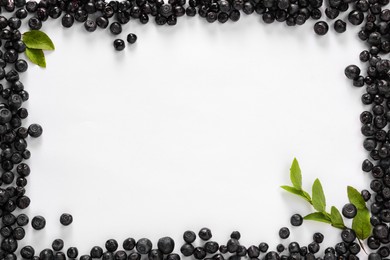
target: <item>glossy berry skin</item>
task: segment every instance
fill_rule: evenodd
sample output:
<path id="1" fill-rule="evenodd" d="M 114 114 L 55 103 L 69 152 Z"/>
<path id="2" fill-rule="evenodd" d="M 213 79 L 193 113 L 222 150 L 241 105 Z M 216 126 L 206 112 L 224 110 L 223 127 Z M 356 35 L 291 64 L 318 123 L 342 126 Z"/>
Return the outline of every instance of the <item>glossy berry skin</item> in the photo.
<path id="1" fill-rule="evenodd" d="M 138 252 L 143 255 L 149 254 L 152 248 L 152 243 L 149 239 L 145 238 L 141 238 L 143 239 L 139 239 L 136 244 L 136 248 L 137 252 Z"/>
<path id="2" fill-rule="evenodd" d="M 96 30 L 97 26 L 96 22 L 92 20 L 86 20 L 84 24 L 84 26 L 86 30 L 86 31 L 90 32 L 94 32 Z"/>
<path id="3" fill-rule="evenodd" d="M 109 23 L 108 19 L 107 18 L 103 16 L 98 16 L 100 17 L 97 17 L 95 22 L 97 26 L 104 29 L 108 27 Z"/>
<path id="4" fill-rule="evenodd" d="M 348 203 L 344 205 L 342 209 L 342 213 L 344 217 L 351 219 L 355 217 L 357 213 L 357 209 L 356 209 L 355 205 L 352 204 L 352 203 Z"/>
<path id="5" fill-rule="evenodd" d="M 360 72 L 359 66 L 358 68 L 356 65 L 350 65 L 346 67 L 344 71 L 345 76 L 349 79 L 354 80 L 358 78 L 360 74 L 361 70 Z"/>
<path id="6" fill-rule="evenodd" d="M 32 259 L 35 254 L 35 251 L 33 247 L 29 246 L 26 246 L 22 248 L 20 252 L 21 256 L 26 259 Z"/>
<path id="7" fill-rule="evenodd" d="M 172 253 L 174 249 L 175 245 L 175 244 L 174 240 L 170 237 L 163 237 L 158 240 L 158 242 L 157 246 L 160 251 L 164 254 L 166 255 Z"/>
<path id="8" fill-rule="evenodd" d="M 63 27 L 68 28 L 72 27 L 74 23 L 74 16 L 71 14 L 65 14 L 62 18 L 61 22 Z"/>
<path id="9" fill-rule="evenodd" d="M 73 221 L 73 219 L 72 215 L 71 215 L 67 213 L 63 213 L 60 217 L 60 223 L 65 226 L 66 226 L 70 225 Z"/>
<path id="10" fill-rule="evenodd" d="M 314 26 L 314 31 L 317 35 L 321 36 L 326 35 L 329 29 L 329 27 L 327 23 L 323 21 L 318 21 L 320 22 L 316 22 Z"/>
<path id="11" fill-rule="evenodd" d="M 136 245 L 136 242 L 134 238 L 128 238 L 124 240 L 122 246 L 124 250 L 130 251 L 134 249 Z"/>
<path id="12" fill-rule="evenodd" d="M 196 247 L 193 254 L 194 258 L 200 260 L 200 259 L 204 259 L 206 257 L 207 253 L 203 247 Z"/>
<path id="13" fill-rule="evenodd" d="M 90 256 L 93 258 L 101 258 L 103 254 L 103 250 L 102 248 L 98 246 L 94 246 L 91 250 L 90 252 Z"/>
<path id="14" fill-rule="evenodd" d="M 41 136 L 43 132 L 43 131 L 42 127 L 38 124 L 31 124 L 28 128 L 28 132 L 31 137 L 37 138 Z"/>
<path id="15" fill-rule="evenodd" d="M 336 20 L 334 24 L 334 30 L 338 33 L 344 33 L 346 31 L 347 27 L 346 23 L 344 21 L 340 20 Z"/>
<path id="16" fill-rule="evenodd" d="M 52 243 L 52 249 L 55 251 L 61 251 L 64 247 L 64 241 L 61 239 L 55 239 Z"/>
<path id="17" fill-rule="evenodd" d="M 241 235 L 239 231 L 233 231 L 230 236 L 230 238 L 238 240 L 241 238 Z"/>
<path id="18" fill-rule="evenodd" d="M 299 214 L 295 214 L 291 216 L 290 221 L 291 225 L 294 226 L 301 226 L 303 222 L 303 217 Z"/>
<path id="19" fill-rule="evenodd" d="M 183 255 L 187 257 L 191 256 L 194 252 L 195 249 L 193 245 L 189 243 L 185 243 L 187 244 L 182 245 L 180 249 L 180 251 Z"/>
<path id="20" fill-rule="evenodd" d="M 247 249 L 247 253 L 250 258 L 255 258 L 259 257 L 260 253 L 260 249 L 256 246 L 253 245 L 251 246 Z"/>
<path id="21" fill-rule="evenodd" d="M 116 51 L 120 51 L 124 50 L 125 46 L 125 42 L 121 39 L 118 39 L 114 40 L 113 44 L 114 48 Z"/>
<path id="22" fill-rule="evenodd" d="M 354 241 L 356 238 L 356 234 L 354 230 L 347 228 L 346 228 L 342 231 L 341 236 L 342 240 L 346 243 L 350 243 Z"/>
<path id="23" fill-rule="evenodd" d="M 137 36 L 135 34 L 131 33 L 130 32 L 127 36 L 127 42 L 130 44 L 134 44 L 137 40 Z"/>
<path id="24" fill-rule="evenodd" d="M 110 26 L 110 30 L 112 34 L 117 35 L 121 33 L 122 32 L 122 28 L 121 24 L 117 22 L 113 22 Z"/>
<path id="25" fill-rule="evenodd" d="M 71 247 L 69 248 L 68 248 L 67 252 L 67 256 L 70 258 L 77 258 L 78 256 L 78 249 L 75 247 Z"/>
<path id="26" fill-rule="evenodd" d="M 321 243 L 322 243 L 324 239 L 324 235 L 321 233 L 317 232 L 313 234 L 313 241 L 320 244 Z"/>
<path id="27" fill-rule="evenodd" d="M 206 228 L 202 228 L 199 232 L 198 235 L 203 241 L 207 241 L 211 239 L 212 238 L 212 234 L 210 229 Z"/>
<path id="28" fill-rule="evenodd" d="M 240 244 L 238 240 L 232 238 L 228 240 L 227 245 L 227 249 L 229 253 L 233 253 L 237 252 L 238 248 Z"/>
<path id="29" fill-rule="evenodd" d="M 27 71 L 28 67 L 28 63 L 24 60 L 20 59 L 15 62 L 15 67 L 16 71 L 20 72 L 24 72 Z"/>
<path id="30" fill-rule="evenodd" d="M 108 252 L 115 252 L 118 248 L 118 242 L 114 239 L 111 239 L 107 240 L 105 244 L 105 248 L 106 248 Z"/>
<path id="31" fill-rule="evenodd" d="M 40 216 L 36 216 L 32 219 L 31 223 L 32 227 L 36 230 L 42 230 L 46 225 L 46 221 L 44 217 Z"/>
<path id="32" fill-rule="evenodd" d="M 196 236 L 195 232 L 191 231 L 185 231 L 183 235 L 183 240 L 187 243 L 192 243 L 196 240 Z"/>
<path id="33" fill-rule="evenodd" d="M 286 227 L 282 227 L 279 231 L 279 237 L 283 239 L 287 239 L 290 235 L 290 232 L 288 228 Z"/>

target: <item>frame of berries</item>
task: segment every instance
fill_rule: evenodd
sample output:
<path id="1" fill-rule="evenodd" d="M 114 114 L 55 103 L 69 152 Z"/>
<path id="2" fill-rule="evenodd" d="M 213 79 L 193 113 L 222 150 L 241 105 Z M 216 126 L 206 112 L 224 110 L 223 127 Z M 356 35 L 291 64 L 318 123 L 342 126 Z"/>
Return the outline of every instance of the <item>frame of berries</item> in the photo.
<path id="1" fill-rule="evenodd" d="M 390 256 L 390 234 L 389 230 L 390 216 L 390 132 L 387 125 L 390 120 L 390 62 L 386 57 L 390 52 L 390 19 L 389 0 L 290 0 L 187 0 L 126 0 L 120 1 L 86 0 L 0 0 L 0 7 L 4 14 L 0 16 L 0 80 L 5 81 L 0 86 L 0 163 L 1 167 L 0 186 L 0 260 L 28 259 L 59 260 L 68 258 L 86 260 L 92 259 L 139 260 L 146 257 L 150 260 L 179 260 L 183 256 L 197 259 L 236 260 L 243 258 L 274 260 L 283 259 L 352 259 L 367 258 L 371 260 L 385 259 Z M 324 193 L 319 179 L 314 182 L 311 195 L 302 189 L 302 178 L 298 161 L 294 160 L 290 170 L 291 186 L 281 186 L 287 191 L 299 196 L 312 205 L 315 211 L 307 216 L 293 215 L 289 221 L 292 226 L 301 226 L 304 219 L 328 223 L 340 231 L 340 240 L 335 246 L 319 250 L 324 237 L 321 233 L 314 233 L 312 242 L 305 247 L 293 241 L 287 245 L 279 244 L 276 251 L 270 251 L 267 243 L 247 246 L 240 244 L 240 232 L 234 231 L 227 243 L 220 244 L 212 240 L 212 231 L 203 227 L 199 232 L 185 231 L 180 249 L 175 250 L 175 241 L 169 237 L 160 238 L 154 247 L 152 241 L 146 238 L 137 239 L 129 238 L 120 243 L 114 239 L 107 240 L 103 247 L 95 246 L 86 254 L 79 254 L 77 247 L 64 248 L 64 242 L 60 239 L 54 240 L 50 248 L 36 252 L 32 246 L 18 247 L 18 242 L 25 237 L 24 227 L 30 223 L 35 230 L 44 229 L 46 222 L 43 216 L 30 217 L 23 213 L 14 215 L 16 209 L 25 210 L 31 203 L 25 191 L 30 170 L 27 161 L 30 157 L 30 152 L 27 148 L 28 137 L 37 138 L 44 132 L 39 124 L 23 125 L 23 120 L 28 117 L 28 111 L 22 104 L 30 98 L 18 74 L 27 72 L 29 64 L 23 57 L 23 53 L 31 62 L 42 67 L 46 66 L 44 51 L 54 50 L 54 44 L 47 35 L 39 30 L 47 19 L 61 19 L 62 26 L 69 28 L 75 23 L 83 23 L 87 32 L 108 28 L 111 33 L 119 37 L 112 42 L 115 51 L 122 51 L 127 43 L 120 37 L 123 25 L 134 19 L 145 25 L 152 19 L 157 26 L 174 26 L 182 16 L 205 18 L 210 23 L 237 22 L 242 15 L 258 15 L 265 23 L 282 22 L 290 26 L 301 26 L 308 20 L 318 20 L 313 28 L 318 37 L 323 36 L 329 32 L 328 22 L 332 21 L 334 33 L 344 33 L 348 25 L 361 27 L 357 37 L 366 43 L 366 49 L 359 54 L 360 61 L 366 64 L 363 74 L 357 65 L 348 65 L 343 73 L 353 82 L 353 86 L 367 88 L 360 101 L 368 108 L 360 114 L 361 132 L 365 138 L 363 146 L 368 152 L 368 158 L 362 162 L 362 171 L 371 173 L 372 179 L 366 190 L 359 191 L 348 186 L 348 202 L 340 211 L 334 207 L 327 213 Z M 71 225 L 73 217 L 64 213 L 60 219 L 62 225 Z M 290 237 L 289 227 L 279 229 L 279 236 L 283 239 Z M 137 35 L 129 34 L 126 39 L 128 44 L 135 44 Z M 353 218 L 352 228 L 345 226 L 342 218 Z M 31 30 L 23 33 L 19 29 L 25 21 Z M 192 244 L 198 237 L 203 241 L 201 246 L 196 247 Z M 348 12 L 346 21 L 337 18 L 344 12 Z"/>

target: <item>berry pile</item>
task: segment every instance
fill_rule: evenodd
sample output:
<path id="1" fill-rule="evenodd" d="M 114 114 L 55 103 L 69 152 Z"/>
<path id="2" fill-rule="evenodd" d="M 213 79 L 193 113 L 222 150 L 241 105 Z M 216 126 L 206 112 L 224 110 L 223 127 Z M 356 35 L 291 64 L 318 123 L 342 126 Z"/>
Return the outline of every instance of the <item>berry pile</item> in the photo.
<path id="1" fill-rule="evenodd" d="M 122 25 L 134 19 L 145 25 L 152 18 L 157 25 L 176 25 L 178 17 L 199 15 L 210 23 L 217 22 L 222 23 L 239 21 L 241 15 L 258 14 L 265 23 L 284 22 L 289 26 L 302 25 L 309 19 L 318 20 L 324 15 L 324 19 L 315 23 L 314 32 L 318 35 L 325 35 L 330 29 L 327 21 L 334 20 L 332 28 L 339 34 L 347 30 L 347 22 L 352 25 L 363 25 L 357 37 L 366 42 L 367 50 L 362 51 L 359 56 L 360 61 L 367 64 L 364 73 L 356 64 L 346 67 L 345 74 L 357 88 L 366 86 L 366 92 L 362 97 L 362 103 L 371 107 L 359 116 L 362 123 L 361 133 L 366 137 L 362 146 L 369 152 L 370 158 L 365 160 L 362 165 L 362 171 L 371 173 L 373 179 L 370 184 L 371 192 L 365 189 L 361 193 L 363 198 L 370 202 L 372 234 L 367 241 L 368 246 L 372 251 L 368 256 L 369 260 L 384 259 L 390 255 L 390 234 L 388 224 L 390 220 L 390 132 L 387 127 L 390 120 L 390 60 L 383 57 L 390 52 L 390 10 L 385 8 L 390 0 L 328 0 L 324 4 L 323 0 L 187 0 L 167 0 L 128 0 L 107 2 L 103 0 L 43 0 L 39 2 L 22 0 L 0 0 L 0 8 L 9 14 L 0 17 L 0 78 L 3 82 L 0 86 L 0 207 L 0 259 L 14 260 L 19 258 L 39 260 L 60 260 L 68 258 L 86 260 L 92 259 L 139 260 L 145 255 L 151 260 L 178 260 L 182 257 L 175 252 L 175 242 L 169 236 L 159 239 L 155 248 L 149 239 L 145 238 L 138 239 L 128 238 L 121 245 L 114 239 L 107 240 L 104 248 L 95 245 L 88 254 L 79 256 L 77 247 L 65 248 L 63 239 L 55 239 L 50 247 L 38 253 L 30 245 L 18 249 L 18 242 L 25 237 L 24 227 L 29 224 L 36 230 L 42 230 L 47 223 L 43 216 L 34 216 L 30 221 L 28 216 L 22 213 L 15 215 L 16 209 L 23 210 L 29 206 L 30 202 L 25 190 L 30 169 L 26 162 L 31 156 L 26 144 L 29 137 L 37 138 L 42 135 L 42 127 L 36 123 L 26 127 L 22 126 L 22 120 L 28 118 L 28 111 L 22 104 L 30 98 L 18 75 L 27 71 L 28 63 L 18 56 L 26 50 L 19 29 L 24 21 L 33 30 L 39 30 L 47 19 L 61 19 L 62 27 L 71 28 L 75 22 L 84 24 L 86 32 L 108 28 L 113 35 L 122 35 Z M 183 235 L 183 243 L 180 247 L 181 255 L 197 259 L 236 260 L 246 257 L 253 259 L 322 259 L 326 260 L 341 259 L 358 259 L 361 248 L 352 229 L 345 228 L 340 235 L 340 241 L 335 246 L 320 250 L 320 245 L 325 237 L 319 233 L 313 234 L 313 242 L 304 247 L 295 242 L 277 245 L 274 250 L 269 250 L 268 244 L 264 242 L 246 247 L 240 244 L 240 232 L 234 231 L 226 243 L 220 244 L 212 240 L 212 232 L 205 227 L 197 233 L 187 230 Z M 353 204 L 345 204 L 341 213 L 347 218 L 355 218 L 357 210 Z M 60 218 L 60 223 L 66 226 L 72 224 L 73 216 L 64 213 Z M 290 220 L 292 226 L 302 226 L 303 218 L 298 214 L 294 214 Z M 113 43 L 115 49 L 119 51 L 125 49 L 126 42 L 118 37 Z M 280 239 L 287 239 L 290 235 L 290 228 L 284 227 L 279 230 Z M 137 42 L 137 35 L 129 33 L 126 39 L 129 45 Z M 349 12 L 345 21 L 340 18 L 342 12 Z M 201 241 L 200 246 L 193 245 L 198 236 Z"/>

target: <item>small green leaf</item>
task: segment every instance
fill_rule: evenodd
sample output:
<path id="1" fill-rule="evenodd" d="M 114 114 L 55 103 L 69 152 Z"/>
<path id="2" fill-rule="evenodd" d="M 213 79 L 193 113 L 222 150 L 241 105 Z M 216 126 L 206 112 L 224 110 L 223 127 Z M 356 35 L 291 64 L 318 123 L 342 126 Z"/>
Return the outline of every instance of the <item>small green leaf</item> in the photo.
<path id="1" fill-rule="evenodd" d="M 357 214 L 354 218 L 352 224 L 352 228 L 355 232 L 357 237 L 362 240 L 363 240 L 367 238 L 371 235 L 371 233 L 370 214 L 367 208 L 363 209 L 358 209 Z"/>
<path id="2" fill-rule="evenodd" d="M 53 43 L 49 36 L 43 32 L 38 30 L 30 30 L 32 31 L 25 32 L 23 35 L 23 41 L 28 48 L 33 49 L 50 50 L 54 50 L 55 48 Z"/>
<path id="3" fill-rule="evenodd" d="M 281 188 L 293 194 L 297 195 L 301 197 L 310 203 L 311 203 L 311 199 L 309 194 L 304 191 L 296 189 L 296 188 L 289 186 L 281 186 Z"/>
<path id="4" fill-rule="evenodd" d="M 325 197 L 322 186 L 319 180 L 320 179 L 316 179 L 313 184 L 312 189 L 312 200 L 313 206 L 317 211 L 321 212 L 325 212 L 326 210 L 326 202 Z"/>
<path id="5" fill-rule="evenodd" d="M 330 224 L 332 223 L 329 217 L 324 214 L 325 213 L 319 212 L 315 212 L 310 214 L 309 214 L 304 217 L 304 220 L 311 220 L 315 221 L 322 222 Z"/>
<path id="6" fill-rule="evenodd" d="M 42 50 L 38 49 L 34 49 L 26 48 L 25 55 L 26 53 L 26 55 L 32 63 L 36 64 L 41 67 L 45 68 L 46 67 L 46 63 L 44 54 Z"/>
<path id="7" fill-rule="evenodd" d="M 293 185 L 296 189 L 301 190 L 302 190 L 302 179 L 301 170 L 298 162 L 296 158 L 294 158 L 294 159 L 291 166 L 290 171 L 290 178 Z"/>
<path id="8" fill-rule="evenodd" d="M 342 216 L 341 215 L 339 211 L 336 207 L 332 206 L 331 208 L 331 212 L 330 219 L 331 217 L 332 226 L 342 229 L 345 228 L 345 227 Z"/>
<path id="9" fill-rule="evenodd" d="M 354 204 L 357 209 L 365 209 L 366 207 L 366 203 L 360 193 L 354 188 L 350 186 L 348 186 L 347 189 L 348 196 L 350 203 Z"/>

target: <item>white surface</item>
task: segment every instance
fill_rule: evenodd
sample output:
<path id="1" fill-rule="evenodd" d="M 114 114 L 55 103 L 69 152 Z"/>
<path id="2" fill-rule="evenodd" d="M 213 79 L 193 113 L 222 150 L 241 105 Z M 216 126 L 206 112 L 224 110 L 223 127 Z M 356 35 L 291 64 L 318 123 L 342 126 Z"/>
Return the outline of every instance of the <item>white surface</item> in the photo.
<path id="1" fill-rule="evenodd" d="M 43 214 L 47 220 L 47 229 L 38 232 L 30 230 L 24 244 L 30 243 L 40 250 L 51 245 L 53 238 L 64 238 L 67 246 L 78 246 L 82 254 L 95 245 L 103 246 L 107 238 L 148 237 L 155 243 L 159 237 L 169 235 L 178 240 L 177 251 L 181 245 L 181 234 L 189 228 L 196 231 L 205 226 L 211 228 L 217 242 L 226 242 L 232 230 L 241 230 L 243 245 L 267 241 L 272 251 L 280 241 L 277 234 L 280 227 L 289 226 L 293 231 L 291 238 L 304 243 L 310 242 L 312 233 L 320 230 L 326 234 L 325 246 L 334 244 L 338 232 L 328 225 L 306 222 L 299 229 L 290 227 L 289 219 L 293 213 L 307 214 L 312 210 L 303 201 L 282 191 L 278 186 L 289 183 L 289 168 L 294 155 L 298 158 L 303 170 L 304 186 L 308 191 L 317 176 L 322 181 L 329 204 L 340 207 L 347 202 L 346 185 L 365 189 L 367 178 L 360 170 L 361 161 L 366 157 L 361 146 L 359 115 L 363 108 L 360 102 L 361 91 L 352 87 L 342 74 L 346 65 L 357 62 L 362 47 L 356 36 L 356 29 L 337 36 L 333 31 L 324 37 L 315 37 L 311 22 L 301 27 L 289 28 L 281 24 L 264 25 L 258 16 L 243 17 L 238 23 L 209 24 L 197 17 L 181 19 L 176 27 L 141 26 L 135 21 L 124 27 L 123 39 L 129 31 L 138 34 L 138 42 L 119 53 L 113 51 L 112 42 L 114 38 L 108 31 L 85 33 L 81 24 L 69 30 L 60 28 L 59 20 L 44 25 L 44 29 L 56 44 L 56 51 L 47 55 L 48 68 L 44 71 L 34 66 L 24 78 L 31 97 L 28 106 L 30 110 L 29 122 L 38 122 L 45 128 L 42 139 L 30 141 L 32 172 L 27 192 L 32 200 L 29 215 Z M 61 227 L 58 219 L 62 212 L 73 213 L 74 221 L 71 227 Z"/>

